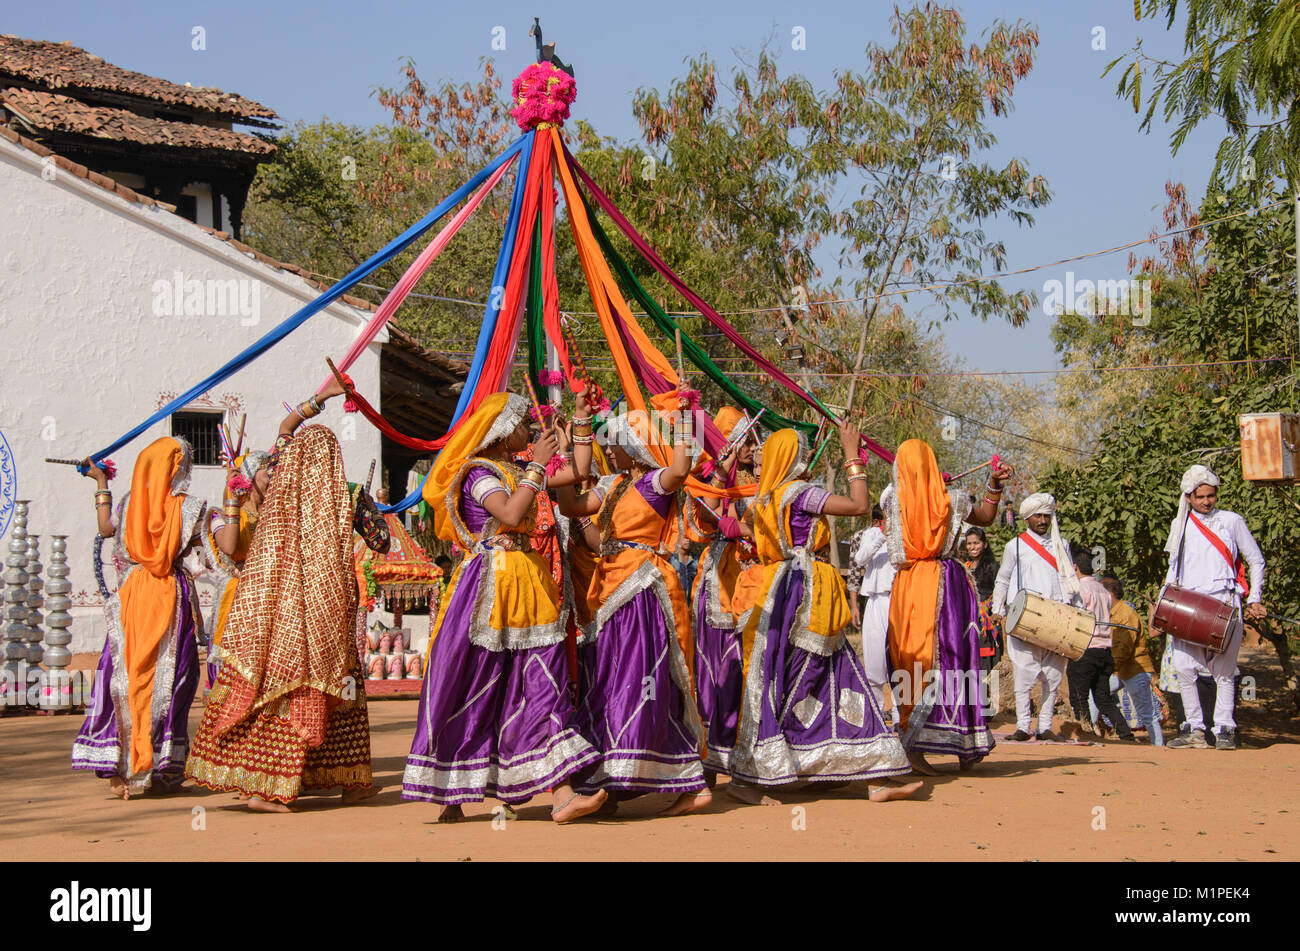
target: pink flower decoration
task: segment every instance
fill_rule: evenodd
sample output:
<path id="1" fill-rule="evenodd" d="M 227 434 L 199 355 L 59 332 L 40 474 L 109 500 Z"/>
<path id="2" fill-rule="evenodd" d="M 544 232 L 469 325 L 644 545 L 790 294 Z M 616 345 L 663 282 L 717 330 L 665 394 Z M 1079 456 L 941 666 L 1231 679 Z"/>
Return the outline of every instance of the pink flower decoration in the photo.
<path id="1" fill-rule="evenodd" d="M 870 454 L 867 448 L 864 445 L 859 447 L 858 456 L 864 463 L 870 463 Z"/>
<path id="2" fill-rule="evenodd" d="M 554 475 L 567 464 L 567 458 L 557 452 L 546 465 L 546 472 L 548 479 Z"/>
<path id="3" fill-rule="evenodd" d="M 512 97 L 517 105 L 510 112 L 524 131 L 536 129 L 542 122 L 559 126 L 570 116 L 569 106 L 576 97 L 576 83 L 572 77 L 547 62 L 529 64 L 512 83 Z"/>
<path id="4" fill-rule="evenodd" d="M 609 399 L 602 397 L 598 406 L 597 409 L 600 415 L 604 416 L 609 414 L 612 408 Z"/>
<path id="5" fill-rule="evenodd" d="M 241 473 L 235 473 L 229 480 L 227 484 L 228 488 L 234 492 L 239 493 L 246 493 L 252 489 L 252 483 L 246 476 Z"/>
<path id="6" fill-rule="evenodd" d="M 680 400 L 686 400 L 691 407 L 698 407 L 700 404 L 701 391 L 690 389 L 679 390 L 677 395 Z"/>
<path id="7" fill-rule="evenodd" d="M 343 406 L 344 413 L 355 413 L 359 411 L 358 407 L 354 400 L 349 397 L 349 398 L 344 401 Z"/>
<path id="8" fill-rule="evenodd" d="M 539 375 L 539 380 L 543 386 L 562 385 L 565 381 L 563 372 L 558 370 L 551 370 L 549 371 L 542 371 Z"/>
<path id="9" fill-rule="evenodd" d="M 535 421 L 541 422 L 555 413 L 554 407 L 548 404 L 543 404 L 539 407 L 533 407 L 529 409 L 529 417 Z M 540 407 L 541 418 L 538 417 L 538 410 Z"/>
<path id="10" fill-rule="evenodd" d="M 105 459 L 99 466 L 100 469 L 105 472 L 107 478 L 110 480 L 114 479 L 117 473 L 115 464 L 110 459 Z"/>
<path id="11" fill-rule="evenodd" d="M 994 454 L 991 459 L 991 466 L 995 469 L 1000 465 L 1001 459 L 1000 455 Z"/>

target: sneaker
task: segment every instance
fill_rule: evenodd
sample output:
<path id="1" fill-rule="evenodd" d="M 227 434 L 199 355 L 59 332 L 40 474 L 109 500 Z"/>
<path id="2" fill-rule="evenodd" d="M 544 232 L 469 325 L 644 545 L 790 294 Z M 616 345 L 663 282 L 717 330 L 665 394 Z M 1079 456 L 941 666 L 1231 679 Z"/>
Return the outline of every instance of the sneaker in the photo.
<path id="1" fill-rule="evenodd" d="M 1049 730 L 1037 734 L 1038 741 L 1043 742 L 1060 742 L 1061 738 Z"/>
<path id="2" fill-rule="evenodd" d="M 1239 742 L 1236 737 L 1235 732 L 1224 729 L 1216 734 L 1215 741 L 1215 749 L 1226 750 L 1235 750 L 1239 748 Z"/>
<path id="3" fill-rule="evenodd" d="M 1206 749 L 1210 748 L 1201 730 L 1192 730 L 1189 725 L 1185 724 L 1180 727 L 1178 735 L 1166 743 L 1166 747 L 1176 749 L 1185 748 Z"/>
<path id="4" fill-rule="evenodd" d="M 1031 737 L 1024 731 L 1019 729 L 1009 737 L 1007 741 L 1014 742 L 1025 742 L 1029 741 Z"/>

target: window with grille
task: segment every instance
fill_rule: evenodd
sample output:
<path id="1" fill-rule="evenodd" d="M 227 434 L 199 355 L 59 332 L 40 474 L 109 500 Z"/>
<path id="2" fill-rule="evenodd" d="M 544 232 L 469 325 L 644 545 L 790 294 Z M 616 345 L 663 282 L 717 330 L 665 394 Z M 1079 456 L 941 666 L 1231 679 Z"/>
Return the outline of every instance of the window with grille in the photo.
<path id="1" fill-rule="evenodd" d="M 193 464 L 200 466 L 219 466 L 221 462 L 220 452 L 221 445 L 218 427 L 223 419 L 223 412 L 192 412 L 177 412 L 171 418 L 172 436 L 187 439 L 193 450 Z"/>

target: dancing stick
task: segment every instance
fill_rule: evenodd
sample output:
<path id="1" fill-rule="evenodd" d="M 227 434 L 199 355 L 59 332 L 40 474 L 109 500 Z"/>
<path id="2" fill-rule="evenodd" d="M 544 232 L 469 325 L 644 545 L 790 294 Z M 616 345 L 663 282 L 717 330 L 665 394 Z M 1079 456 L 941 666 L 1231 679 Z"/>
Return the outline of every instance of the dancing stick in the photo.
<path id="1" fill-rule="evenodd" d="M 343 387 L 345 394 L 348 394 L 352 391 L 335 366 L 330 357 L 326 357 L 326 362 L 331 372 L 341 387 Z"/>
<path id="2" fill-rule="evenodd" d="M 75 466 L 80 466 L 84 460 L 80 460 L 45 457 L 44 462 L 51 463 Z"/>
<path id="3" fill-rule="evenodd" d="M 680 328 L 674 325 L 675 335 L 677 370 L 679 379 L 678 386 L 679 391 L 689 388 L 686 385 L 686 376 L 684 366 L 682 340 Z"/>
<path id="4" fill-rule="evenodd" d="M 369 469 L 367 478 L 365 484 L 365 491 L 369 493 L 376 464 L 376 460 L 372 458 Z"/>
<path id="5" fill-rule="evenodd" d="M 955 482 L 960 479 L 979 470 L 992 465 L 992 460 L 990 460 L 956 475 L 949 477 L 948 482 Z"/>
<path id="6" fill-rule="evenodd" d="M 244 436 L 246 419 L 246 414 L 241 414 L 241 421 L 239 429 L 239 434 L 235 450 L 236 457 L 241 453 Z"/>
<path id="7" fill-rule="evenodd" d="M 586 385 L 590 379 L 585 363 L 577 346 L 575 337 L 567 322 L 561 320 L 561 329 L 567 344 L 571 360 L 576 364 L 579 376 Z"/>
<path id="8" fill-rule="evenodd" d="M 533 404 L 535 414 L 540 427 L 545 428 L 546 426 L 545 418 L 542 412 L 541 404 L 531 378 L 527 372 L 524 372 L 524 379 Z"/>

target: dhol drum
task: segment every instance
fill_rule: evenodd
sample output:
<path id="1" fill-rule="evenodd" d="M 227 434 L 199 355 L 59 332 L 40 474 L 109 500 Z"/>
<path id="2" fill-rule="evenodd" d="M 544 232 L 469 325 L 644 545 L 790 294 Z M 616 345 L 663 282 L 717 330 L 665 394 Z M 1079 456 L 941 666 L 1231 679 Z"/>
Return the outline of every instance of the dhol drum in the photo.
<path id="1" fill-rule="evenodd" d="M 1202 646 L 1209 652 L 1219 653 L 1224 650 L 1230 635 L 1238 620 L 1239 609 L 1216 598 L 1169 583 L 1162 589 L 1154 617 L 1154 626 L 1156 630 Z"/>
<path id="2" fill-rule="evenodd" d="M 1006 633 L 1075 661 L 1082 657 L 1094 633 L 1096 618 L 1090 613 L 1022 589 L 1009 604 L 1006 619 Z"/>

